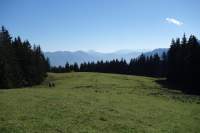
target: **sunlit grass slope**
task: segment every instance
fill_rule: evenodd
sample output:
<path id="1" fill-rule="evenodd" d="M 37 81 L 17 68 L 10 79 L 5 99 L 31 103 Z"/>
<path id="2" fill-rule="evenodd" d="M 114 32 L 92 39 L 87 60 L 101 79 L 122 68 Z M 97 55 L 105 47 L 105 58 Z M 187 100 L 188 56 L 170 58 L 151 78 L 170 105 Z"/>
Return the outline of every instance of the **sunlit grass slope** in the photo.
<path id="1" fill-rule="evenodd" d="M 20 89 L 0 90 L 0 133 L 80 133 L 92 133 L 96 132 L 101 133 L 124 133 L 145 132 L 149 133 L 166 132 L 170 133 L 174 132 L 181 133 L 196 133 L 200 132 L 200 100 L 198 97 L 185 95 L 177 91 L 170 91 L 165 88 L 163 88 L 155 82 L 158 79 L 153 78 L 134 76 L 93 73 L 77 73 L 55 74 L 50 73 L 46 81 L 42 85 L 33 87 Z M 48 85 L 49 80 L 55 82 L 56 86 L 55 88 L 49 88 Z"/>

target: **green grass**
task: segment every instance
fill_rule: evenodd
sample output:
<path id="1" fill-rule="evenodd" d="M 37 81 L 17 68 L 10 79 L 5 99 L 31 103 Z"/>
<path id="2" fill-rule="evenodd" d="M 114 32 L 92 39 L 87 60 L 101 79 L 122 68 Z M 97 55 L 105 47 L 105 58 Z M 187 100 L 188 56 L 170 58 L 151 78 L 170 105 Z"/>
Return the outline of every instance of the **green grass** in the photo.
<path id="1" fill-rule="evenodd" d="M 159 132 L 166 133 L 196 133 L 200 132 L 200 97 L 185 95 L 178 91 L 172 91 L 162 87 L 156 82 L 156 78 L 110 74 L 90 73 L 68 73 L 66 74 L 49 74 L 47 81 L 41 85 L 30 88 L 4 90 L 0 90 L 0 133 L 88 133 L 104 133 L 102 132 L 111 133 L 132 133 L 136 132 L 155 133 Z M 54 88 L 48 88 L 48 81 L 54 81 L 57 86 Z"/>

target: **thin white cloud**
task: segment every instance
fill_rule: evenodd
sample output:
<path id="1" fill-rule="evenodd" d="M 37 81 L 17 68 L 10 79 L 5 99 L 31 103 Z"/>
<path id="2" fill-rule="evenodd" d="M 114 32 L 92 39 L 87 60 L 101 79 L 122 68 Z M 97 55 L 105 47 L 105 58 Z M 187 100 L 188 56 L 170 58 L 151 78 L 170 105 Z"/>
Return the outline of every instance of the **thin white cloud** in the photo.
<path id="1" fill-rule="evenodd" d="M 174 24 L 178 26 L 184 25 L 182 24 L 184 23 L 173 18 L 167 18 L 165 19 L 168 23 L 173 24 Z"/>

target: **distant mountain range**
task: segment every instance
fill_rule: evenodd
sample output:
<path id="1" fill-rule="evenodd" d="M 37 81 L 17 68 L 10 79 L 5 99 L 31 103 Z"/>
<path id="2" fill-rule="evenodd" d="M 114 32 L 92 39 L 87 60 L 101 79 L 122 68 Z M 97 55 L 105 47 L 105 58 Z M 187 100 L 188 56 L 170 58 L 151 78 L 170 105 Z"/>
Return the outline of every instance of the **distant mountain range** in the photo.
<path id="1" fill-rule="evenodd" d="M 77 51 L 73 52 L 69 51 L 64 51 L 48 52 L 44 52 L 46 58 L 47 56 L 50 60 L 52 66 L 60 66 L 58 65 L 64 66 L 67 61 L 70 64 L 72 64 L 76 62 L 79 64 L 85 62 L 90 62 L 94 61 L 95 62 L 99 60 L 103 60 L 104 61 L 108 60 L 109 61 L 115 59 L 119 59 L 119 60 L 123 58 L 124 59 L 129 62 L 132 58 L 136 58 L 137 57 L 143 53 L 148 56 L 158 53 L 160 55 L 162 55 L 162 53 L 167 51 L 169 49 L 165 48 L 161 48 L 146 52 L 144 52 L 140 51 L 122 50 L 116 52 L 110 53 L 102 53 L 94 51 L 87 51 L 89 52 L 81 51 Z"/>
<path id="2" fill-rule="evenodd" d="M 168 48 L 157 48 L 159 49 L 155 49 L 151 51 L 143 53 L 145 54 L 143 55 L 149 56 L 157 54 L 158 54 L 160 58 L 165 51 L 165 53 L 168 52 Z"/>

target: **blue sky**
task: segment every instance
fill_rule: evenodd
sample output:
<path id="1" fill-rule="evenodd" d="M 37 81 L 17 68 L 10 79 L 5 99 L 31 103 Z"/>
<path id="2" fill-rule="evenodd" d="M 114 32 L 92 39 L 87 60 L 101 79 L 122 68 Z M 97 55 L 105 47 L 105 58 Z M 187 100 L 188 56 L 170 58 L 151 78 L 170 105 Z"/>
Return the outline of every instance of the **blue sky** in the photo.
<path id="1" fill-rule="evenodd" d="M 28 39 L 31 43 L 40 45 L 44 51 L 49 51 L 68 50 L 72 51 L 79 50 L 94 50 L 102 52 L 110 52 L 122 49 L 132 49 L 130 50 L 144 49 L 165 48 L 170 46 L 171 39 L 174 37 L 181 37 L 184 32 L 188 35 L 193 34 L 200 38 L 200 0 L 1 0 L 0 3 L 1 6 L 0 11 L 0 25 L 4 25 L 10 32 L 14 36 L 20 36 L 24 39 Z"/>

